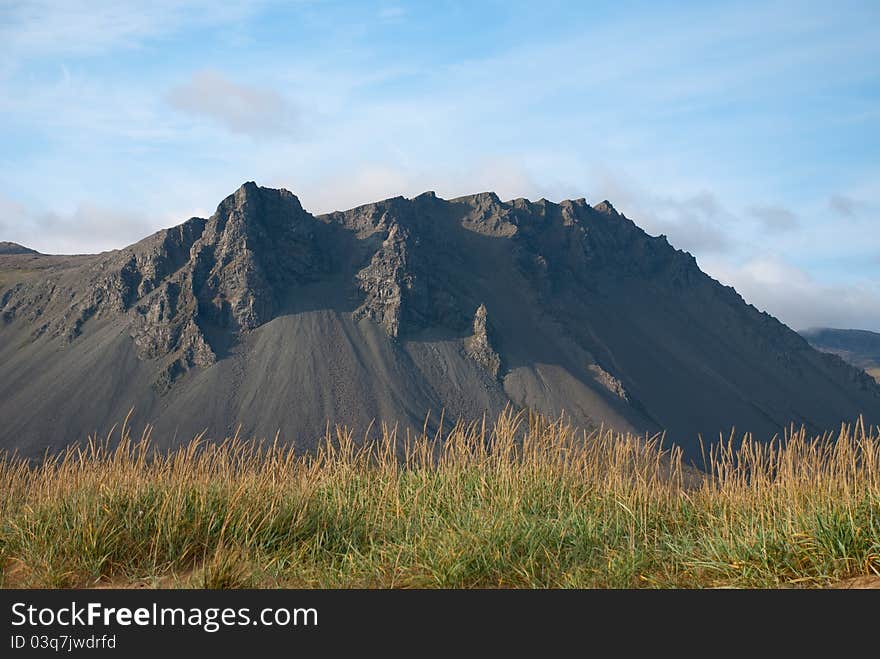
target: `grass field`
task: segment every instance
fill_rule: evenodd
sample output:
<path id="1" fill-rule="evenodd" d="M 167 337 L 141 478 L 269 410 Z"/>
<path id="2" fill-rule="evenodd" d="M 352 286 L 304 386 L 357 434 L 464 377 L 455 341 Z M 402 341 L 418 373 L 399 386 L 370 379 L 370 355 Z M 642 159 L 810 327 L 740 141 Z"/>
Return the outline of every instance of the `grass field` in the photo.
<path id="1" fill-rule="evenodd" d="M 371 442 L 340 429 L 314 455 L 298 455 L 277 445 L 262 449 L 234 438 L 218 446 L 197 440 L 176 452 L 155 457 L 149 449 L 149 429 L 135 442 L 126 428 L 117 434 L 118 448 L 97 442 L 37 466 L 9 459 L 0 465 L 0 556 L 3 587 L 145 586 L 226 587 L 822 587 L 850 577 L 880 574 L 880 435 L 858 423 L 814 440 L 793 430 L 782 444 L 726 443 L 707 454 L 707 476 L 684 468 L 678 453 L 662 449 L 657 439 L 618 436 L 609 431 L 579 433 L 563 422 L 506 413 L 490 424 L 460 425 L 444 438 L 401 438 L 385 427 Z"/>

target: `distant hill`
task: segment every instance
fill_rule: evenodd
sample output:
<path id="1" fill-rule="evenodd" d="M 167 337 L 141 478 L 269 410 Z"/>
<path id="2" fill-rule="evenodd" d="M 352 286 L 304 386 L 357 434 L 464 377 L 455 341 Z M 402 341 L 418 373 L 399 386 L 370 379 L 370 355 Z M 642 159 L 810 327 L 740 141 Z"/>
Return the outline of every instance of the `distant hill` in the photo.
<path id="1" fill-rule="evenodd" d="M 814 328 L 800 332 L 815 348 L 822 351 L 836 354 L 848 362 L 867 371 L 880 381 L 880 333 L 864 330 L 824 328 Z"/>
<path id="2" fill-rule="evenodd" d="M 609 427 L 641 434 L 663 432 L 692 458 L 700 460 L 700 436 L 709 443 L 734 428 L 768 439 L 793 423 L 821 432 L 864 414 L 867 422 L 880 421 L 880 384 L 838 357 L 814 350 L 804 338 L 701 271 L 693 256 L 672 246 L 664 236 L 650 236 L 607 202 L 502 200 L 489 191 L 445 201 L 429 191 L 412 198 L 395 197 L 342 212 L 312 216 L 291 192 L 246 184 L 222 201 L 211 218 L 193 218 L 123 249 L 92 256 L 0 256 L 0 446 L 34 457 L 108 430 L 134 408 L 132 427 L 155 423 L 154 444 L 172 447 L 206 429 L 208 437 L 221 438 L 241 427 L 241 436 L 287 440 L 309 449 L 329 423 L 365 429 L 373 419 L 421 432 L 430 411 L 429 431 L 443 420 L 492 418 L 507 405 L 555 416 L 564 411 L 577 426 Z"/>
<path id="3" fill-rule="evenodd" d="M 9 255 L 32 254 L 37 254 L 38 252 L 13 242 L 0 241 L 0 255 Z"/>

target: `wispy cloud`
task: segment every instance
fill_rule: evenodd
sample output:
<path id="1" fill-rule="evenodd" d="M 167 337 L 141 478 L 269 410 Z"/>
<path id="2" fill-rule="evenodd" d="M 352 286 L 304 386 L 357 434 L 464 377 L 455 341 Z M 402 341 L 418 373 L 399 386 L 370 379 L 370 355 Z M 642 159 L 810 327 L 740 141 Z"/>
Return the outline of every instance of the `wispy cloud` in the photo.
<path id="1" fill-rule="evenodd" d="M 676 194 L 662 193 L 647 189 L 631 179 L 610 173 L 606 170 L 598 174 L 595 192 L 608 199 L 620 210 L 636 222 L 649 233 L 666 235 L 673 246 L 696 254 L 728 252 L 735 247 L 735 242 L 728 232 L 728 228 L 735 223 L 736 218 L 712 191 L 704 190 Z"/>
<path id="2" fill-rule="evenodd" d="M 649 232 L 667 235 L 675 247 L 698 253 L 729 251 L 733 242 L 727 232 L 727 223 L 725 219 L 728 215 L 712 193 L 702 192 L 694 196 L 683 198 L 663 198 L 658 200 L 657 211 L 645 211 L 637 218 L 644 223 Z"/>
<path id="3" fill-rule="evenodd" d="M 378 16 L 381 21 L 390 22 L 397 22 L 401 20 L 406 16 L 407 12 L 405 8 L 399 5 L 389 5 L 381 8 L 378 13 Z"/>
<path id="4" fill-rule="evenodd" d="M 16 233 L 15 229 L 28 214 L 25 206 L 16 201 L 0 195 L 0 241 L 14 241 L 13 237 Z"/>
<path id="5" fill-rule="evenodd" d="M 207 25 L 239 20 L 255 11 L 265 3 L 258 0 L 252 2 L 236 1 L 218 3 L 210 0 L 152 0 L 148 2 L 134 2 L 123 0 L 13 0 L 0 7 L 0 39 L 4 44 L 5 56 L 20 58 L 48 55 L 93 55 L 116 47 L 135 48 L 147 39 L 166 36 L 189 25 Z"/>
<path id="6" fill-rule="evenodd" d="M 796 229 L 799 225 L 798 217 L 795 213 L 785 207 L 773 205 L 761 206 L 756 205 L 748 208 L 746 212 L 757 220 L 766 232 L 776 233 L 790 231 Z"/>
<path id="7" fill-rule="evenodd" d="M 504 200 L 523 197 L 535 200 L 543 197 L 553 201 L 583 196 L 582 189 L 560 182 L 541 180 L 517 158 L 492 157 L 479 160 L 466 166 L 452 167 L 435 166 L 431 168 L 391 166 L 377 162 L 336 169 L 331 173 L 306 179 L 291 175 L 270 179 L 267 184 L 295 188 L 305 208 L 315 213 L 345 209 L 399 195 L 411 197 L 431 189 L 440 196 L 448 199 L 484 191 L 494 191 Z M 295 187 L 289 182 L 296 178 Z"/>
<path id="8" fill-rule="evenodd" d="M 91 202 L 82 202 L 71 212 L 46 211 L 36 212 L 11 199 L 0 196 L 0 240 L 9 240 L 46 253 L 89 253 L 117 248 L 134 242 L 161 228 L 162 222 L 151 221 L 144 215 L 138 212 L 108 208 Z"/>
<path id="9" fill-rule="evenodd" d="M 298 129 L 299 113 L 292 103 L 276 91 L 233 81 L 218 72 L 203 71 L 193 75 L 186 83 L 176 86 L 167 93 L 167 100 L 172 106 L 197 118 L 207 118 L 216 122 L 231 132 L 244 134 L 259 138 L 292 134 Z"/>
<path id="10" fill-rule="evenodd" d="M 845 219 L 853 219 L 860 215 L 867 205 L 865 202 L 853 198 L 847 195 L 841 194 L 832 194 L 828 203 L 830 210 L 838 216 Z"/>
<path id="11" fill-rule="evenodd" d="M 703 264 L 711 274 L 723 283 L 734 286 L 745 299 L 760 309 L 767 311 L 795 329 L 805 329 L 811 327 L 862 328 L 880 331 L 880 286 L 864 282 L 845 285 L 824 284 L 804 270 L 793 265 L 778 255 L 766 255 L 751 259 L 739 265 L 707 259 Z"/>
<path id="12" fill-rule="evenodd" d="M 71 234 L 97 212 L 76 200 L 87 199 L 127 224 L 125 208 L 139 208 L 144 225 L 131 234 L 104 227 L 122 244 L 138 237 L 153 218 L 169 226 L 196 208 L 210 208 L 245 179 L 292 189 L 315 213 L 432 188 L 444 198 L 491 188 L 503 197 L 608 199 L 651 234 L 665 233 L 674 246 L 693 252 L 701 265 L 716 258 L 734 268 L 757 257 L 756 246 L 771 249 L 810 271 L 818 283 L 851 281 L 879 272 L 871 260 L 879 245 L 870 224 L 878 215 L 876 79 L 878 9 L 861 1 L 841 0 L 832 7 L 813 2 L 793 14 L 789 3 L 738 2 L 702 7 L 644 2 L 622 11 L 618 3 L 509 3 L 500 17 L 497 3 L 318 2 L 159 0 L 149 3 L 118 0 L 0 0 L 0 122 L 0 180 L 32 209 L 25 224 L 46 252 L 109 247 L 106 235 Z M 20 227 L 5 215 L 4 240 Z M 34 224 L 45 213 L 46 229 Z"/>

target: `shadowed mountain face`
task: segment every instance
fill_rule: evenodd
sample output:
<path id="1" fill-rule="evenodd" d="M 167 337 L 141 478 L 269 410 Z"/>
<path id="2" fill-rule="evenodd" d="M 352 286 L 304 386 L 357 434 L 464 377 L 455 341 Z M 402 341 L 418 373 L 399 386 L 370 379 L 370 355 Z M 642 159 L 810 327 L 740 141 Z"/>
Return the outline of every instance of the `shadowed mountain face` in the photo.
<path id="1" fill-rule="evenodd" d="M 0 255 L 11 255 L 32 254 L 36 254 L 37 252 L 16 243 L 10 242 L 0 241 Z"/>
<path id="2" fill-rule="evenodd" d="M 308 449 L 331 422 L 365 429 L 373 419 L 420 429 L 450 419 L 495 414 L 508 403 L 554 415 L 565 412 L 579 425 L 605 424 L 639 433 L 663 430 L 695 458 L 700 434 L 708 441 L 735 428 L 768 438 L 792 422 L 820 431 L 864 413 L 869 421 L 880 420 L 880 388 L 869 376 L 832 355 L 814 350 L 802 337 L 701 272 L 692 256 L 646 234 L 607 202 L 502 200 L 490 192 L 446 201 L 429 192 L 409 200 L 401 197 L 317 217 L 306 212 L 292 193 L 244 184 L 207 219 L 194 218 L 122 250 L 91 256 L 62 257 L 27 253 L 0 253 L 0 446 L 34 456 L 109 429 L 135 407 L 134 426 L 154 422 L 156 443 L 168 447 L 204 430 L 219 439 L 241 427 L 242 435 L 288 440 Z"/>
<path id="3" fill-rule="evenodd" d="M 865 370 L 876 378 L 880 378 L 880 333 L 862 330 L 823 328 L 814 328 L 800 332 L 813 347 L 824 352 L 836 354 L 849 363 Z"/>

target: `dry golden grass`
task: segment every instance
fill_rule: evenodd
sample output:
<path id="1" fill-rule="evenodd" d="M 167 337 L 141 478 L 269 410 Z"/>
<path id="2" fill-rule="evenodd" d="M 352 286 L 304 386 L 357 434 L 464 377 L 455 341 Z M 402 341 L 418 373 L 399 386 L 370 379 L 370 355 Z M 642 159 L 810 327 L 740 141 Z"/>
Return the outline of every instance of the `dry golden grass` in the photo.
<path id="1" fill-rule="evenodd" d="M 9 458 L 0 464 L 0 557 L 3 586 L 60 587 L 85 586 L 322 587 L 820 587 L 854 577 L 880 574 L 880 433 L 857 423 L 816 439 L 794 430 L 779 442 L 729 441 L 708 450 L 706 476 L 684 466 L 679 451 L 663 449 L 660 439 L 620 435 L 606 429 L 580 432 L 564 422 L 506 412 L 492 423 L 459 424 L 444 437 L 399 437 L 393 428 L 381 427 L 375 440 L 361 441 L 350 431 L 338 428 L 315 453 L 300 455 L 278 444 L 266 446 L 233 438 L 217 445 L 197 439 L 172 453 L 156 454 L 150 448 L 150 428 L 135 442 L 126 426 L 102 443 L 94 441 L 36 466 Z"/>

